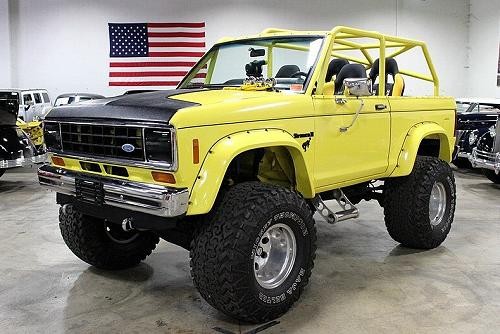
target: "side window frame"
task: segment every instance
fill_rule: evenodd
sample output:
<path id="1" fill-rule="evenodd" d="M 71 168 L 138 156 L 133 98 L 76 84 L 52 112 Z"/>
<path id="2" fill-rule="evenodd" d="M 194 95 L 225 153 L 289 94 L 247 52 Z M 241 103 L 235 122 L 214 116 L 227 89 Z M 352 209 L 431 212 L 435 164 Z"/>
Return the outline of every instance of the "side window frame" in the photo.
<path id="1" fill-rule="evenodd" d="M 51 104 L 49 103 L 51 103 L 50 98 L 47 92 L 42 92 L 41 94 L 43 103 Z"/>
<path id="2" fill-rule="evenodd" d="M 23 105 L 28 105 L 27 101 L 28 102 L 33 102 L 34 105 L 34 101 L 33 96 L 31 93 L 23 93 L 22 95 L 22 99 Z M 26 96 L 27 98 L 28 96 L 30 101 L 28 101 L 26 100 Z"/>
<path id="3" fill-rule="evenodd" d="M 43 102 L 43 100 L 41 94 L 37 92 L 34 92 L 33 95 L 34 103 L 37 104 L 42 104 Z M 37 98 L 38 95 L 38 100 Z"/>

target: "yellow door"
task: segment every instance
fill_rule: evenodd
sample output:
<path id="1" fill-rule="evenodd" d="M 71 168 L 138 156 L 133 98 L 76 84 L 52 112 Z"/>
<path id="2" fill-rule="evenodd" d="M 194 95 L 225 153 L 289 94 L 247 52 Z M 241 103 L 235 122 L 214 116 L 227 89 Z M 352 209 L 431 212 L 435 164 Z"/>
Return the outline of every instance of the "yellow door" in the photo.
<path id="1" fill-rule="evenodd" d="M 314 97 L 314 105 L 316 114 L 315 121 L 315 175 L 317 187 L 323 187 L 347 181 L 374 176 L 384 173 L 388 167 L 388 159 L 390 143 L 390 106 L 386 97 L 372 96 L 362 98 L 339 96 L 325 96 L 319 95 Z M 356 113 L 363 101 L 364 105 L 356 119 Z"/>

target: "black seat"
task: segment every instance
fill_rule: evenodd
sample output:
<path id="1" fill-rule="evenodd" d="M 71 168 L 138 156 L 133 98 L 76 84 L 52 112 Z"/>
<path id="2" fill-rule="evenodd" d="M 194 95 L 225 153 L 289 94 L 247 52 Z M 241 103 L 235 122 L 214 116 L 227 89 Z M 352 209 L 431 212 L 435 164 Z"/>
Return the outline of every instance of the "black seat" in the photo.
<path id="1" fill-rule="evenodd" d="M 399 70 L 397 62 L 394 58 L 386 58 L 385 80 L 386 84 L 386 95 L 390 96 L 394 94 L 393 93 L 394 83 L 398 84 L 400 92 L 396 95 L 402 95 L 404 91 L 404 83 L 400 74 L 399 75 Z M 380 68 L 380 60 L 376 59 L 371 69 L 369 76 L 373 84 L 373 90 L 375 94 L 378 94 L 378 89 L 379 85 L 374 83 L 379 76 Z M 388 83 L 388 76 L 391 75 L 393 80 L 393 83 Z"/>
<path id="2" fill-rule="evenodd" d="M 347 78 L 367 78 L 366 70 L 364 66 L 360 64 L 348 64 L 343 66 L 339 73 L 336 77 L 335 82 L 335 94 L 338 95 L 343 94 L 344 88 L 343 81 Z"/>
<path id="3" fill-rule="evenodd" d="M 340 71 L 344 66 L 349 64 L 350 63 L 346 60 L 342 59 L 332 59 L 329 64 L 326 75 L 325 80 L 325 82 L 330 82 L 334 76 L 338 75 Z"/>
<path id="4" fill-rule="evenodd" d="M 294 73 L 300 72 L 300 68 L 296 65 L 283 65 L 278 71 L 275 76 L 275 78 L 291 78 Z"/>

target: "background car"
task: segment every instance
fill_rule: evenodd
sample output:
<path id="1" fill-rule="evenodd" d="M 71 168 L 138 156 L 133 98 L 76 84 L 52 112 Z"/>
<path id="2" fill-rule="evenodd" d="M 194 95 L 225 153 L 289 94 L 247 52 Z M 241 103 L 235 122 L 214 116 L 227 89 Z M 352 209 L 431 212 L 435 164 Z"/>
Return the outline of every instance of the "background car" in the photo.
<path id="1" fill-rule="evenodd" d="M 472 167 L 470 161 L 473 149 L 477 146 L 479 139 L 495 125 L 500 114 L 500 99 L 457 99 L 457 125 L 456 134 L 457 142 L 455 150 L 453 163 L 460 168 L 468 168 Z"/>
<path id="2" fill-rule="evenodd" d="M 20 167 L 34 163 L 42 162 L 46 159 L 44 154 L 39 154 L 28 135 L 16 125 L 19 108 L 19 99 L 17 94 L 7 93 L 0 93 L 0 176 L 4 174 L 5 170 L 9 168 Z"/>
<path id="3" fill-rule="evenodd" d="M 484 175 L 491 181 L 497 184 L 500 184 L 500 136 L 498 136 L 500 129 L 500 117 L 495 125 L 491 126 L 488 131 L 479 138 L 477 146 L 473 150 L 471 160 L 473 167 L 478 168 L 482 168 Z"/>
<path id="4" fill-rule="evenodd" d="M 104 96 L 96 94 L 82 93 L 68 93 L 66 94 L 62 94 L 57 97 L 54 103 L 54 107 L 82 102 L 92 100 L 105 98 Z"/>
<path id="5" fill-rule="evenodd" d="M 43 120 L 45 116 L 52 107 L 50 99 L 46 89 L 0 89 L 0 98 L 8 97 L 10 99 L 15 99 L 18 101 L 19 109 L 17 113 L 20 119 L 26 122 L 30 122 L 39 120 Z"/>

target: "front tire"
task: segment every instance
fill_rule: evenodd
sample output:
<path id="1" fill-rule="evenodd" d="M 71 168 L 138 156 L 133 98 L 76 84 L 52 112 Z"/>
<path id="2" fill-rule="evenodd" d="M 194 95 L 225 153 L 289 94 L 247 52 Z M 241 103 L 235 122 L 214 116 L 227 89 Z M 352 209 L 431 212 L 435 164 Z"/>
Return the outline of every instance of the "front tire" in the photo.
<path id="1" fill-rule="evenodd" d="M 155 248 L 160 238 L 151 232 L 124 232 L 119 224 L 108 223 L 104 220 L 84 215 L 70 204 L 61 207 L 59 217 L 61 234 L 66 244 L 75 255 L 87 263 L 99 268 L 112 270 L 129 268 L 138 264 L 148 256 Z"/>
<path id="2" fill-rule="evenodd" d="M 467 158 L 457 158 L 451 162 L 458 168 L 461 169 L 471 169 L 473 168 L 471 163 L 470 162 Z"/>
<path id="3" fill-rule="evenodd" d="M 278 317 L 287 311 L 300 296 L 310 277 L 316 250 L 316 232 L 311 210 L 304 200 L 295 193 L 282 187 L 256 182 L 246 182 L 235 186 L 227 192 L 209 221 L 202 223 L 193 240 L 190 255 L 193 280 L 203 298 L 218 310 L 236 319 L 255 323 L 267 321 Z"/>
<path id="4" fill-rule="evenodd" d="M 386 227 L 391 237 L 396 241 L 407 247 L 421 249 L 431 249 L 440 245 L 446 238 L 450 230 L 454 215 L 456 196 L 455 182 L 452 170 L 446 162 L 434 157 L 417 156 L 412 173 L 408 176 L 389 179 L 385 182 L 384 199 L 384 211 Z"/>
<path id="5" fill-rule="evenodd" d="M 492 182 L 496 184 L 500 184 L 500 173 L 498 174 L 495 173 L 495 171 L 487 169 L 483 169 L 483 174 Z"/>

